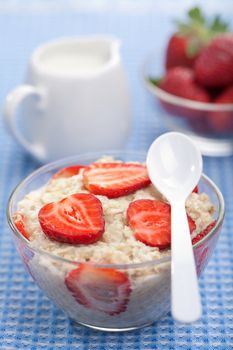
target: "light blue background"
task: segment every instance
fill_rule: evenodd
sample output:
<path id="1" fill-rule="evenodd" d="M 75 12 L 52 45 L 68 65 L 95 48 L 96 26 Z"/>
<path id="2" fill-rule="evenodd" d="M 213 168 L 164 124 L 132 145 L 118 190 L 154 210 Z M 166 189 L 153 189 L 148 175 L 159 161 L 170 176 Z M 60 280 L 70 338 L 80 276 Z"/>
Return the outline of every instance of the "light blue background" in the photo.
<path id="1" fill-rule="evenodd" d="M 205 172 L 220 186 L 226 201 L 226 219 L 217 248 L 200 282 L 203 305 L 203 319 L 190 327 L 174 323 L 169 314 L 151 327 L 125 334 L 107 334 L 95 332 L 72 324 L 61 311 L 56 308 L 38 288 L 23 268 L 12 242 L 5 218 L 5 208 L 7 199 L 14 186 L 25 176 L 38 166 L 7 134 L 2 120 L 0 120 L 0 291 L 0 348 L 5 350 L 14 349 L 109 349 L 186 349 L 217 349 L 228 350 L 233 348 L 233 157 L 219 159 L 215 158 L 205 159 Z M 78 1 L 24 0 L 6 1 L 0 0 L 0 104 L 2 108 L 6 94 L 23 80 L 27 60 L 32 50 L 40 43 L 62 36 L 98 33 L 114 34 L 122 39 L 122 51 L 124 63 L 127 71 L 133 98 L 134 122 L 128 148 L 145 150 L 154 138 L 164 130 L 159 114 L 155 108 L 154 103 L 144 90 L 139 78 L 139 68 L 145 56 L 155 47 L 160 47 L 165 41 L 172 29 L 169 17 L 182 15 L 192 2 L 188 0 L 184 1 L 114 0 Z M 221 11 L 230 21 L 233 14 L 233 0 L 203 1 L 203 6 L 209 14 Z"/>

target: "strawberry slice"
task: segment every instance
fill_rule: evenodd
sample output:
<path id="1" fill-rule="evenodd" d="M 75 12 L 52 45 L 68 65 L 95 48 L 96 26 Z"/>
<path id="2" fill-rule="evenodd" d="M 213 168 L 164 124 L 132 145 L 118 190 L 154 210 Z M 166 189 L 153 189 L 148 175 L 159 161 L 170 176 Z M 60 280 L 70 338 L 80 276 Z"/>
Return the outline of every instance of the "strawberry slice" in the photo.
<path id="1" fill-rule="evenodd" d="M 39 212 L 38 217 L 42 230 L 49 238 L 60 242 L 74 244 L 88 244 L 93 243 L 100 239 L 104 231 L 104 222 L 102 204 L 94 195 L 90 194 L 79 193 L 67 197 L 58 202 L 49 203 L 42 207 Z"/>
<path id="2" fill-rule="evenodd" d="M 25 224 L 26 220 L 25 216 L 20 213 L 17 213 L 17 211 L 14 215 L 14 223 L 19 232 L 27 239 L 29 240 L 30 238 L 30 236 L 25 227 Z"/>
<path id="3" fill-rule="evenodd" d="M 83 179 L 85 187 L 91 192 L 98 195 L 103 195 L 109 198 L 115 198 L 127 195 L 147 186 L 150 184 L 150 179 L 149 179 L 146 166 L 141 164 L 127 163 L 95 163 L 85 168 L 83 175 Z"/>
<path id="4" fill-rule="evenodd" d="M 135 238 L 140 241 L 147 245 L 164 249 L 170 247 L 171 241 L 171 209 L 169 204 L 162 202 L 158 200 L 153 200 L 143 199 L 141 200 L 137 200 L 131 203 L 130 204 L 127 211 L 127 217 L 129 225 L 134 232 Z M 194 221 L 188 216 L 189 227 L 191 233 L 196 227 Z"/>
<path id="5" fill-rule="evenodd" d="M 192 243 L 193 245 L 200 241 L 203 238 L 209 233 L 216 224 L 216 221 L 213 221 L 213 222 L 209 224 L 206 228 L 195 237 L 192 239 Z"/>
<path id="6" fill-rule="evenodd" d="M 115 315 L 125 311 L 129 300 L 129 296 L 131 291 L 130 284 L 128 277 L 125 273 L 115 269 L 105 268 L 98 268 L 89 264 L 81 264 L 78 268 L 68 273 L 65 279 L 65 283 L 67 287 L 71 292 L 77 302 L 93 310 L 97 310 L 105 313 L 109 315 Z"/>
<path id="7" fill-rule="evenodd" d="M 199 193 L 198 184 L 193 190 L 192 192 L 195 193 Z"/>
<path id="8" fill-rule="evenodd" d="M 66 167 L 62 169 L 55 173 L 52 177 L 52 179 L 65 178 L 71 177 L 75 175 L 79 174 L 81 169 L 85 168 L 85 166 L 80 165 L 76 165 L 74 166 Z"/>

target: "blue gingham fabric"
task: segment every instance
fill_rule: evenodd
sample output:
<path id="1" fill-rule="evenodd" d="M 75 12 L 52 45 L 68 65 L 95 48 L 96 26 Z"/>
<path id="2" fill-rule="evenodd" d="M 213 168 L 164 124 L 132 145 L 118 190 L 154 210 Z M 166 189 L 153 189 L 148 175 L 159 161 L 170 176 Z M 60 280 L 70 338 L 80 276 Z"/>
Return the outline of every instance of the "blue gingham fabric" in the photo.
<path id="1" fill-rule="evenodd" d="M 175 323 L 169 314 L 154 325 L 140 330 L 121 334 L 96 332 L 74 324 L 57 308 L 53 304 L 34 283 L 22 265 L 14 247 L 5 218 L 5 209 L 8 196 L 17 183 L 39 165 L 18 146 L 7 133 L 2 120 L 0 120 L 0 333 L 0 348 L 4 350 L 19 349 L 77 349 L 81 350 L 124 349 L 153 349 L 206 350 L 217 349 L 228 350 L 233 349 L 233 158 L 204 158 L 205 172 L 218 184 L 222 191 L 226 202 L 226 214 L 224 226 L 215 252 L 200 282 L 200 286 L 203 305 L 203 318 L 192 326 Z M 156 46 L 160 47 L 165 41 L 172 29 L 169 17 L 182 14 L 192 4 L 192 0 L 165 0 L 161 1 L 139 0 L 95 0 L 90 1 L 54 0 L 0 0 L 0 105 L 3 106 L 5 96 L 9 91 L 23 80 L 27 59 L 34 48 L 45 41 L 62 36 L 102 33 L 117 35 L 122 41 L 122 53 L 130 84 L 133 101 L 134 119 L 128 149 L 146 150 L 154 138 L 165 130 L 161 119 L 152 100 L 145 91 L 139 78 L 139 68 L 145 56 Z M 210 14 L 220 11 L 232 22 L 233 4 L 232 0 L 203 0 L 203 7 Z"/>

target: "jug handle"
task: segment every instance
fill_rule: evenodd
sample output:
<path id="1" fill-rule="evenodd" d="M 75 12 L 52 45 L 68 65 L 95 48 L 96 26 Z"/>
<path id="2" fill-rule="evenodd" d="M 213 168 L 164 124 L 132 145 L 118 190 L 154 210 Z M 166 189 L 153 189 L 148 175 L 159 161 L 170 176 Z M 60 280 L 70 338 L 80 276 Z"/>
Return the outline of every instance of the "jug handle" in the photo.
<path id="1" fill-rule="evenodd" d="M 25 99 L 33 96 L 38 98 L 37 105 L 39 109 L 43 109 L 43 94 L 41 90 L 31 85 L 20 85 L 7 95 L 4 108 L 4 118 L 9 130 L 18 143 L 22 145 L 26 150 L 39 160 L 42 161 L 45 157 L 45 151 L 42 145 L 31 142 L 25 138 L 17 127 L 16 122 L 16 117 L 17 111 L 19 106 Z"/>

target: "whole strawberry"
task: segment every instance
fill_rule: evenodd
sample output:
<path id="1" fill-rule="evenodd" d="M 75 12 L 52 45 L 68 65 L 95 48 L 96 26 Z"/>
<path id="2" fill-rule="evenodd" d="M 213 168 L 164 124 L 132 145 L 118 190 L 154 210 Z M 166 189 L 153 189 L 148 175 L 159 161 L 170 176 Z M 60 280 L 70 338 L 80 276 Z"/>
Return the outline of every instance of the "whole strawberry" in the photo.
<path id="1" fill-rule="evenodd" d="M 192 67 L 199 53 L 214 37 L 220 33 L 227 31 L 228 25 L 220 20 L 220 19 L 217 15 L 212 21 L 208 21 L 198 7 L 193 7 L 195 8 L 190 9 L 187 15 L 188 17 L 187 22 L 182 22 L 176 21 L 177 26 L 177 30 L 171 37 L 168 43 L 166 55 L 166 68 L 169 69 L 173 67 L 179 66 Z"/>
<path id="2" fill-rule="evenodd" d="M 196 80 L 201 84 L 206 87 L 225 87 L 233 83 L 233 33 L 226 33 L 219 36 L 212 41 L 200 54 L 195 63 L 195 72 Z"/>
<path id="3" fill-rule="evenodd" d="M 164 78 L 160 81 L 159 86 L 162 89 L 171 94 L 188 99 L 203 102 L 209 102 L 209 96 L 205 89 L 197 84 L 194 79 L 194 74 L 192 70 L 188 68 L 182 67 L 176 67 L 169 70 L 166 74 Z"/>
<path id="4" fill-rule="evenodd" d="M 189 68 L 181 67 L 176 67 L 168 70 L 164 78 L 157 83 L 160 88 L 173 95 L 187 99 L 202 102 L 209 102 L 210 100 L 209 96 L 206 90 L 202 87 L 197 84 L 194 79 L 194 75 L 193 71 Z M 202 111 L 190 107 L 186 105 L 178 104 L 177 105 L 171 102 L 160 100 L 160 102 L 167 112 L 171 113 L 170 114 L 190 120 L 194 120 L 196 121 L 202 118 Z"/>
<path id="5" fill-rule="evenodd" d="M 193 51 L 193 53 L 189 52 L 189 41 L 187 37 L 177 33 L 173 35 L 172 36 L 168 43 L 166 55 L 166 69 L 169 69 L 178 66 L 188 67 L 192 67 L 194 63 L 197 56 Z"/>
<path id="6" fill-rule="evenodd" d="M 217 133 L 232 133 L 233 131 L 233 85 L 224 90 L 224 91 L 214 102 L 217 104 L 232 104 L 231 110 L 223 111 L 209 112 L 208 117 L 208 123 L 211 130 Z"/>

